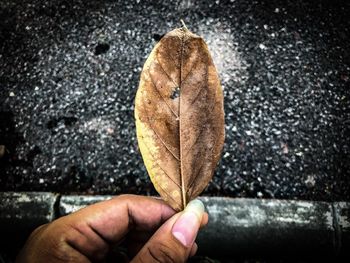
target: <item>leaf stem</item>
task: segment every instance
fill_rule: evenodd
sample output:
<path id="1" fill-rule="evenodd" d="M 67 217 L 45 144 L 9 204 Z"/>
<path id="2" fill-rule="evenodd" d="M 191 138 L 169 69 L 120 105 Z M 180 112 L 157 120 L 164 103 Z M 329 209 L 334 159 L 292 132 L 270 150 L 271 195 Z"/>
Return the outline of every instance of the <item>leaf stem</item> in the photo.
<path id="1" fill-rule="evenodd" d="M 182 24 L 184 29 L 187 30 L 188 30 L 188 29 L 185 23 L 181 18 L 180 20 Z"/>

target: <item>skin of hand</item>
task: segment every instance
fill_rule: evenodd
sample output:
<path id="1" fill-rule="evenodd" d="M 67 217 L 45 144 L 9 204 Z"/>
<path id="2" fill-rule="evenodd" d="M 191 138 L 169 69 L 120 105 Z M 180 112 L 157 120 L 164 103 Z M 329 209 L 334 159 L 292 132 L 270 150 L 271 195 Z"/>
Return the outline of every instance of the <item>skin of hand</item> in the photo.
<path id="1" fill-rule="evenodd" d="M 208 223 L 208 215 L 204 210 L 203 204 L 198 200 L 191 201 L 184 211 L 177 213 L 162 200 L 150 197 L 131 195 L 122 195 L 112 199 L 91 205 L 67 216 L 62 217 L 48 224 L 38 227 L 30 236 L 17 258 L 16 263 L 47 262 L 57 263 L 64 262 L 103 262 L 111 252 L 112 248 L 122 243 L 128 250 L 128 261 L 131 257 L 131 262 L 186 262 L 188 258 L 196 253 L 197 247 L 195 240 L 199 229 Z"/>

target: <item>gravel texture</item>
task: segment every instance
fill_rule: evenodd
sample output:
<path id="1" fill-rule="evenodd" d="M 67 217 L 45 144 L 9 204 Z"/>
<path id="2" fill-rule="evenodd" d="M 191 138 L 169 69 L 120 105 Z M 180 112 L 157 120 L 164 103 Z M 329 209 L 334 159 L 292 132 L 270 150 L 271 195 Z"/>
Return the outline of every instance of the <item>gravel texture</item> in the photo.
<path id="1" fill-rule="evenodd" d="M 155 43 L 165 33 L 180 25 L 180 18 L 184 19 L 190 30 L 204 37 L 210 47 L 222 81 L 225 99 L 226 127 L 226 142 L 222 158 L 215 176 L 204 194 L 221 196 L 325 200 L 350 200 L 350 43 L 350 1 L 218 1 L 174 1 L 170 4 L 163 1 L 82 1 L 0 0 L 0 145 L 4 145 L 0 159 L 0 190 L 36 190 L 109 194 L 130 193 L 155 194 L 146 172 L 137 145 L 133 115 L 135 95 L 142 66 Z"/>

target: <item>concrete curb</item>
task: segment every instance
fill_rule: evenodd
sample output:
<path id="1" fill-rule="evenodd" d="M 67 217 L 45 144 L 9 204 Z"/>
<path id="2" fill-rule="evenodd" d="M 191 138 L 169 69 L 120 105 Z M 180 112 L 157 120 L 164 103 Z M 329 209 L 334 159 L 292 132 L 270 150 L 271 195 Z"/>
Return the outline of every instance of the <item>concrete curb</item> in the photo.
<path id="1" fill-rule="evenodd" d="M 42 224 L 49 222 L 55 219 L 56 215 L 55 212 L 59 199 L 59 195 L 53 193 L 43 192 L 0 192 L 0 232 L 10 232 L 14 231 L 19 233 L 23 230 L 31 230 Z"/>
<path id="2" fill-rule="evenodd" d="M 283 200 L 247 199 L 238 199 L 215 197 L 201 197 L 209 214 L 210 221 L 207 227 L 200 232 L 197 240 L 201 254 L 217 256 L 238 257 L 291 257 L 331 258 L 343 256 L 350 257 L 350 250 L 346 249 L 350 246 L 350 202 L 337 202 L 333 203 L 323 202 Z M 21 229 L 31 230 L 40 225 L 51 221 L 58 217 L 71 213 L 87 205 L 108 199 L 113 196 L 56 195 L 42 192 L 34 193 L 0 192 L 0 233 L 11 232 L 18 235 Z"/>

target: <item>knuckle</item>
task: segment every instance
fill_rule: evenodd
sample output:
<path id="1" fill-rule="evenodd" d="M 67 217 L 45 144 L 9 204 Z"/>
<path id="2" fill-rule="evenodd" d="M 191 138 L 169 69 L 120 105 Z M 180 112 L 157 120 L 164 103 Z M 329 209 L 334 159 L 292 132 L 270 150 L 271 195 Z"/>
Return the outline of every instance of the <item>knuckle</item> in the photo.
<path id="1" fill-rule="evenodd" d="M 49 251 L 50 257 L 57 260 L 53 262 L 67 262 L 86 263 L 86 261 L 71 245 L 67 242 L 68 238 L 66 235 L 62 235 L 59 239 L 55 240 L 53 240 L 51 244 L 51 248 Z"/>
<path id="2" fill-rule="evenodd" d="M 121 202 L 127 202 L 131 201 L 135 199 L 135 195 L 129 194 L 123 194 L 116 196 L 111 199 Z"/>
<path id="3" fill-rule="evenodd" d="M 43 224 L 45 225 L 42 225 L 38 227 L 30 234 L 29 239 L 30 240 L 36 239 L 38 236 L 42 235 L 43 231 L 45 231 L 45 230 L 48 226 L 48 224 Z"/>
<path id="4" fill-rule="evenodd" d="M 130 199 L 135 197 L 135 195 L 129 194 L 122 194 L 117 196 L 114 198 L 123 199 Z"/>
<path id="5" fill-rule="evenodd" d="M 69 240 L 71 234 L 65 224 L 59 220 L 57 220 L 47 225 L 47 226 L 43 232 L 41 238 L 40 237 L 41 243 L 41 247 L 45 256 L 52 258 L 52 262 L 82 262 L 80 258 L 76 256 L 78 255 L 72 252 L 72 247 L 68 244 L 67 240 Z"/>
<path id="6" fill-rule="evenodd" d="M 162 243 L 159 242 L 147 247 L 147 252 L 154 262 L 165 263 L 179 263 L 184 262 L 183 257 L 180 252 L 180 251 L 176 250 L 169 245 Z"/>

